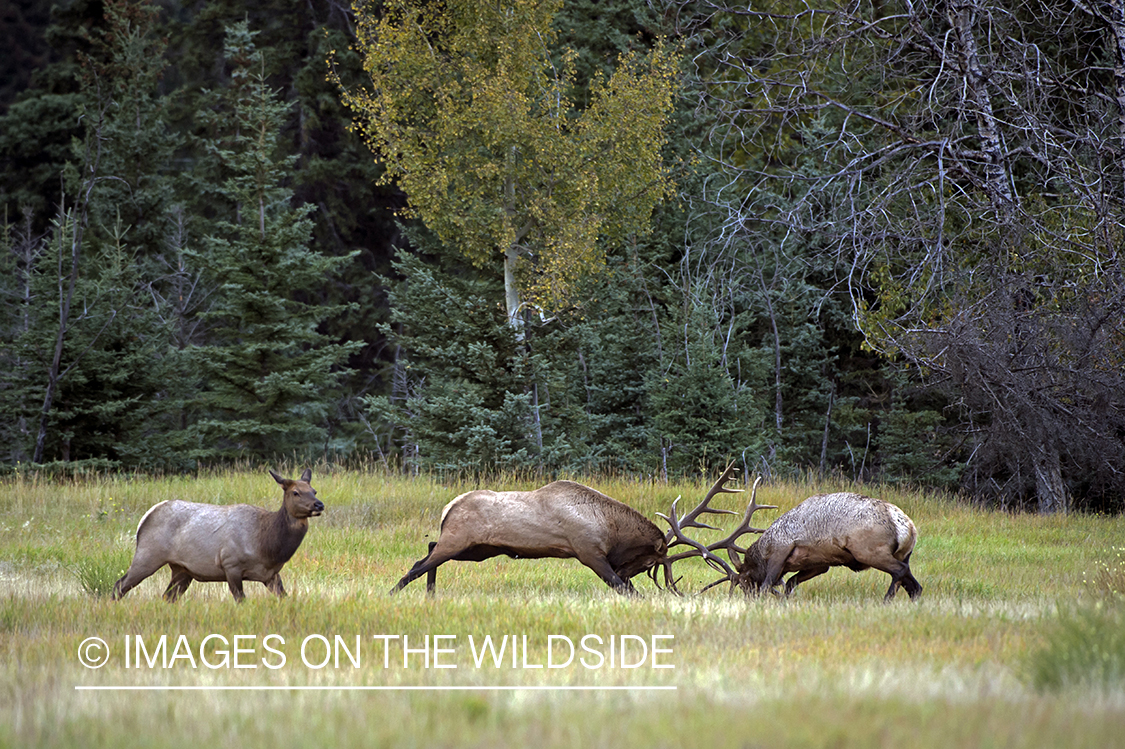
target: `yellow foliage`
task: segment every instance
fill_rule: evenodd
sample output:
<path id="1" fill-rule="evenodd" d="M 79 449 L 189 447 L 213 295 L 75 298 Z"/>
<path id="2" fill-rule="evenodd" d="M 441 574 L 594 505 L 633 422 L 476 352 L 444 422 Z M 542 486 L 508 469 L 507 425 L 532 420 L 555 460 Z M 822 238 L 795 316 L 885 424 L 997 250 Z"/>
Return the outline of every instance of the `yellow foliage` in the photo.
<path id="1" fill-rule="evenodd" d="M 498 3 L 454 0 L 439 4 L 389 0 L 380 9 L 356 6 L 358 44 L 372 86 L 342 92 L 344 103 L 355 112 L 355 125 L 386 169 L 384 180 L 396 182 L 407 194 L 411 211 L 443 240 L 481 268 L 517 247 L 523 290 L 534 304 L 548 309 L 560 305 L 581 275 L 598 270 L 605 260 L 600 240 L 645 231 L 655 204 L 668 195 L 672 184 L 660 154 L 676 88 L 677 56 L 663 44 L 646 54 L 626 54 L 609 80 L 593 82 L 589 105 L 581 111 L 570 98 L 575 85 L 574 51 L 567 49 L 553 62 L 556 38 L 551 22 L 561 6 L 560 0 L 504 0 Z"/>

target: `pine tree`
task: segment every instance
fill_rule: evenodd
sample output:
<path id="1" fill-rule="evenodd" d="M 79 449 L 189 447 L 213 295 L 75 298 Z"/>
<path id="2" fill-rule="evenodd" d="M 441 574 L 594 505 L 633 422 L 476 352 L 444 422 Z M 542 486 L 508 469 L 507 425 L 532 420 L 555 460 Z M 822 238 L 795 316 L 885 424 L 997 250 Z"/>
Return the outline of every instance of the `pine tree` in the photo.
<path id="1" fill-rule="evenodd" d="M 211 117 L 227 126 L 225 136 L 210 142 L 211 151 L 227 175 L 218 192 L 226 197 L 230 213 L 216 222 L 197 259 L 215 290 L 213 304 L 204 316 L 209 325 L 208 344 L 192 352 L 207 382 L 199 405 L 208 414 L 196 425 L 202 457 L 273 456 L 286 453 L 316 454 L 332 446 L 326 423 L 336 400 L 333 390 L 344 372 L 340 365 L 357 344 L 330 342 L 317 326 L 343 308 L 310 302 L 305 290 L 331 276 L 348 258 L 330 257 L 309 249 L 314 205 L 291 206 L 292 191 L 284 182 L 294 159 L 278 156 L 279 133 L 289 108 L 267 84 L 263 55 L 245 21 L 227 28 L 225 54 L 232 67 L 232 82 Z"/>
<path id="2" fill-rule="evenodd" d="M 29 72 L 30 86 L 19 93 L 0 118 L 0 204 L 7 207 L 10 220 L 18 222 L 24 209 L 31 209 L 32 225 L 36 233 L 43 233 L 53 217 L 60 198 L 60 175 L 66 163 L 74 158 L 72 140 L 83 137 L 85 123 L 75 114 L 82 104 L 76 52 L 89 52 L 93 35 L 107 23 L 101 0 L 76 0 L 62 7 L 49 8 L 48 23 L 40 32 L 51 51 L 42 65 Z"/>
<path id="3" fill-rule="evenodd" d="M 15 318 L 10 344 L 15 366 L 4 371 L 5 415 L 20 424 L 21 443 L 14 451 L 34 463 L 94 461 L 99 465 L 167 465 L 172 452 L 163 438 L 168 432 L 161 420 L 176 378 L 169 374 L 168 331 L 161 320 L 154 261 L 162 248 L 164 218 L 171 190 L 165 174 L 175 140 L 165 134 L 155 85 L 164 67 L 161 42 L 154 33 L 155 10 L 147 0 L 115 0 L 104 4 L 104 18 L 85 32 L 86 45 L 77 53 L 78 115 L 83 137 L 75 142 L 54 220 L 41 236 L 27 219 L 12 270 L 17 296 L 7 299 L 4 311 Z"/>
<path id="4" fill-rule="evenodd" d="M 530 404 L 521 384 L 520 357 L 511 328 L 506 325 L 502 308 L 490 299 L 496 292 L 496 281 L 464 272 L 464 267 L 427 232 L 416 230 L 408 231 L 412 244 L 426 252 L 426 256 L 401 250 L 393 268 L 402 281 L 385 278 L 392 318 L 382 329 L 400 352 L 395 363 L 390 394 L 366 397 L 367 410 L 376 422 L 391 427 L 391 440 L 382 452 L 399 452 L 406 469 L 481 470 L 522 465 L 536 458 L 526 425 Z"/>
<path id="5" fill-rule="evenodd" d="M 349 358 L 347 365 L 355 370 L 344 379 L 346 396 L 332 422 L 333 433 L 358 438 L 359 428 L 353 408 L 362 394 L 384 387 L 380 377 L 388 347 L 377 332 L 377 323 L 386 319 L 385 295 L 376 283 L 377 273 L 390 273 L 396 227 L 393 210 L 402 204 L 401 192 L 377 182 L 382 171 L 359 136 L 350 130 L 351 114 L 340 101 L 335 84 L 325 79 L 328 50 L 336 48 L 335 70 L 351 84 L 362 75 L 362 59 L 348 48 L 354 37 L 354 20 L 348 3 L 320 0 L 298 3 L 270 0 L 249 4 L 232 0 L 210 0 L 185 6 L 168 19 L 169 55 L 174 65 L 167 82 L 174 90 L 169 112 L 172 129 L 193 135 L 183 156 L 193 187 L 182 197 L 190 236 L 207 230 L 194 226 L 197 219 L 212 219 L 227 199 L 211 191 L 228 177 L 207 153 L 204 146 L 222 134 L 197 115 L 216 106 L 213 91 L 229 86 L 230 68 L 224 64 L 224 28 L 245 19 L 256 32 L 255 45 L 267 52 L 264 71 L 270 82 L 292 106 L 287 112 L 278 137 L 278 155 L 297 157 L 290 163 L 285 183 L 293 192 L 293 204 L 312 203 L 319 209 L 309 214 L 314 224 L 311 245 L 326 255 L 354 257 L 336 276 L 306 285 L 306 295 L 328 305 L 346 305 L 341 313 L 322 321 L 319 330 L 335 339 L 364 342 Z"/>

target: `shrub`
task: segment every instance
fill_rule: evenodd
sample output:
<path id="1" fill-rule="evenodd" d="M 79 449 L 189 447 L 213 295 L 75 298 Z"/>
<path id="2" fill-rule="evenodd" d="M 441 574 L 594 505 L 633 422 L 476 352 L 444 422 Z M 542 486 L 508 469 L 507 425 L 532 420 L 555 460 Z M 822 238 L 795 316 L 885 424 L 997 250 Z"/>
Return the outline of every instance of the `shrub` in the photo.
<path id="1" fill-rule="evenodd" d="M 78 580 L 85 592 L 94 597 L 104 597 L 110 594 L 116 581 L 124 574 L 130 562 L 128 555 L 120 550 L 107 550 L 91 554 L 68 567 Z"/>

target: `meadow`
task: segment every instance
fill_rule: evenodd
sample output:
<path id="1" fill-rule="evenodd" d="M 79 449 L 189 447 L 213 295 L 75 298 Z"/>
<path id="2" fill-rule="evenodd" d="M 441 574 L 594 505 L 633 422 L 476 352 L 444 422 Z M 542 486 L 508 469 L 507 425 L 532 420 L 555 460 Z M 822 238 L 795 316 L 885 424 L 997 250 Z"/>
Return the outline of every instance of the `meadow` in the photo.
<path id="1" fill-rule="evenodd" d="M 1001 513 L 913 490 L 867 487 L 867 492 L 896 503 L 913 518 L 921 535 L 910 566 L 925 592 L 914 604 L 903 594 L 886 606 L 887 574 L 836 569 L 805 584 L 789 599 L 728 597 L 724 588 L 678 598 L 637 577 L 641 598 L 620 598 L 575 560 L 509 560 L 447 564 L 438 570 L 436 595 L 428 598 L 421 579 L 393 598 L 388 591 L 435 538 L 442 506 L 477 483 L 314 466 L 313 484 L 326 507 L 283 574 L 290 597 L 277 601 L 258 583 L 246 583 L 247 602 L 236 606 L 224 584 L 195 583 L 174 606 L 160 599 L 170 574 L 163 569 L 116 603 L 107 594 L 131 559 L 137 521 L 152 504 L 168 498 L 279 507 L 281 491 L 262 467 L 171 478 L 10 476 L 0 482 L 0 747 L 362 746 L 493 747 L 1105 747 L 1121 744 L 1125 730 L 1125 518 L 1074 514 L 1063 518 Z M 680 495 L 692 505 L 706 493 L 706 484 L 575 476 L 653 518 Z M 856 487 L 810 481 L 766 484 L 757 500 L 781 506 L 754 516 L 762 525 L 814 492 Z M 695 592 L 714 577 L 702 562 L 684 562 L 682 588 Z M 530 477 L 510 476 L 488 483 L 495 488 L 532 488 Z M 714 505 L 738 510 L 746 495 L 719 495 Z M 108 658 L 100 668 L 86 668 L 79 657 Z"/>

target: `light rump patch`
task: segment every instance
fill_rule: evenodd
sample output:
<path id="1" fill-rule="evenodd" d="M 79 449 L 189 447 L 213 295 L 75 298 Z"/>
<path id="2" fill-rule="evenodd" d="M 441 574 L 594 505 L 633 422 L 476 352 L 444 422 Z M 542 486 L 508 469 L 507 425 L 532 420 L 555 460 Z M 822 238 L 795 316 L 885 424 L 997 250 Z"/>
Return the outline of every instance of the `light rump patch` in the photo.
<path id="1" fill-rule="evenodd" d="M 759 477 L 742 523 L 725 539 L 706 545 L 686 535 L 684 528 L 711 528 L 695 520 L 702 513 L 730 513 L 709 508 L 707 499 L 681 520 L 674 511 L 668 521 L 677 543 L 687 544 L 692 549 L 669 558 L 668 564 L 685 558 L 700 557 L 723 576 L 703 590 L 727 582 L 749 595 L 772 592 L 785 573 L 794 573 L 784 582 L 784 592 L 787 597 L 800 583 L 825 573 L 833 566 L 844 566 L 857 572 L 870 568 L 882 570 L 892 577 L 884 601 L 891 601 L 900 585 L 915 600 L 923 589 L 910 572 L 909 561 L 917 535 L 913 522 L 901 509 L 885 501 L 847 492 L 818 495 L 809 498 L 780 517 L 766 529 L 750 528 L 750 518 L 757 510 L 774 508 L 757 504 L 755 498 Z M 754 532 L 762 535 L 746 549 L 737 544 L 742 535 Z M 734 563 L 733 567 L 714 552 L 726 551 Z M 720 480 L 720 484 L 728 478 L 733 469 L 733 462 Z"/>
<path id="2" fill-rule="evenodd" d="M 895 527 L 897 540 L 900 548 L 905 549 L 906 554 L 911 553 L 916 542 L 917 535 L 915 526 L 908 516 L 899 508 L 893 504 L 887 503 L 887 507 L 888 513 Z"/>
<path id="3" fill-rule="evenodd" d="M 168 502 L 168 500 L 165 500 L 149 508 L 138 523 L 135 535 L 139 536 L 142 527 L 153 512 Z"/>
<path id="4" fill-rule="evenodd" d="M 441 515 L 439 527 L 443 526 L 447 516 L 453 507 L 466 496 L 473 492 L 466 492 L 456 497 L 444 506 Z"/>

